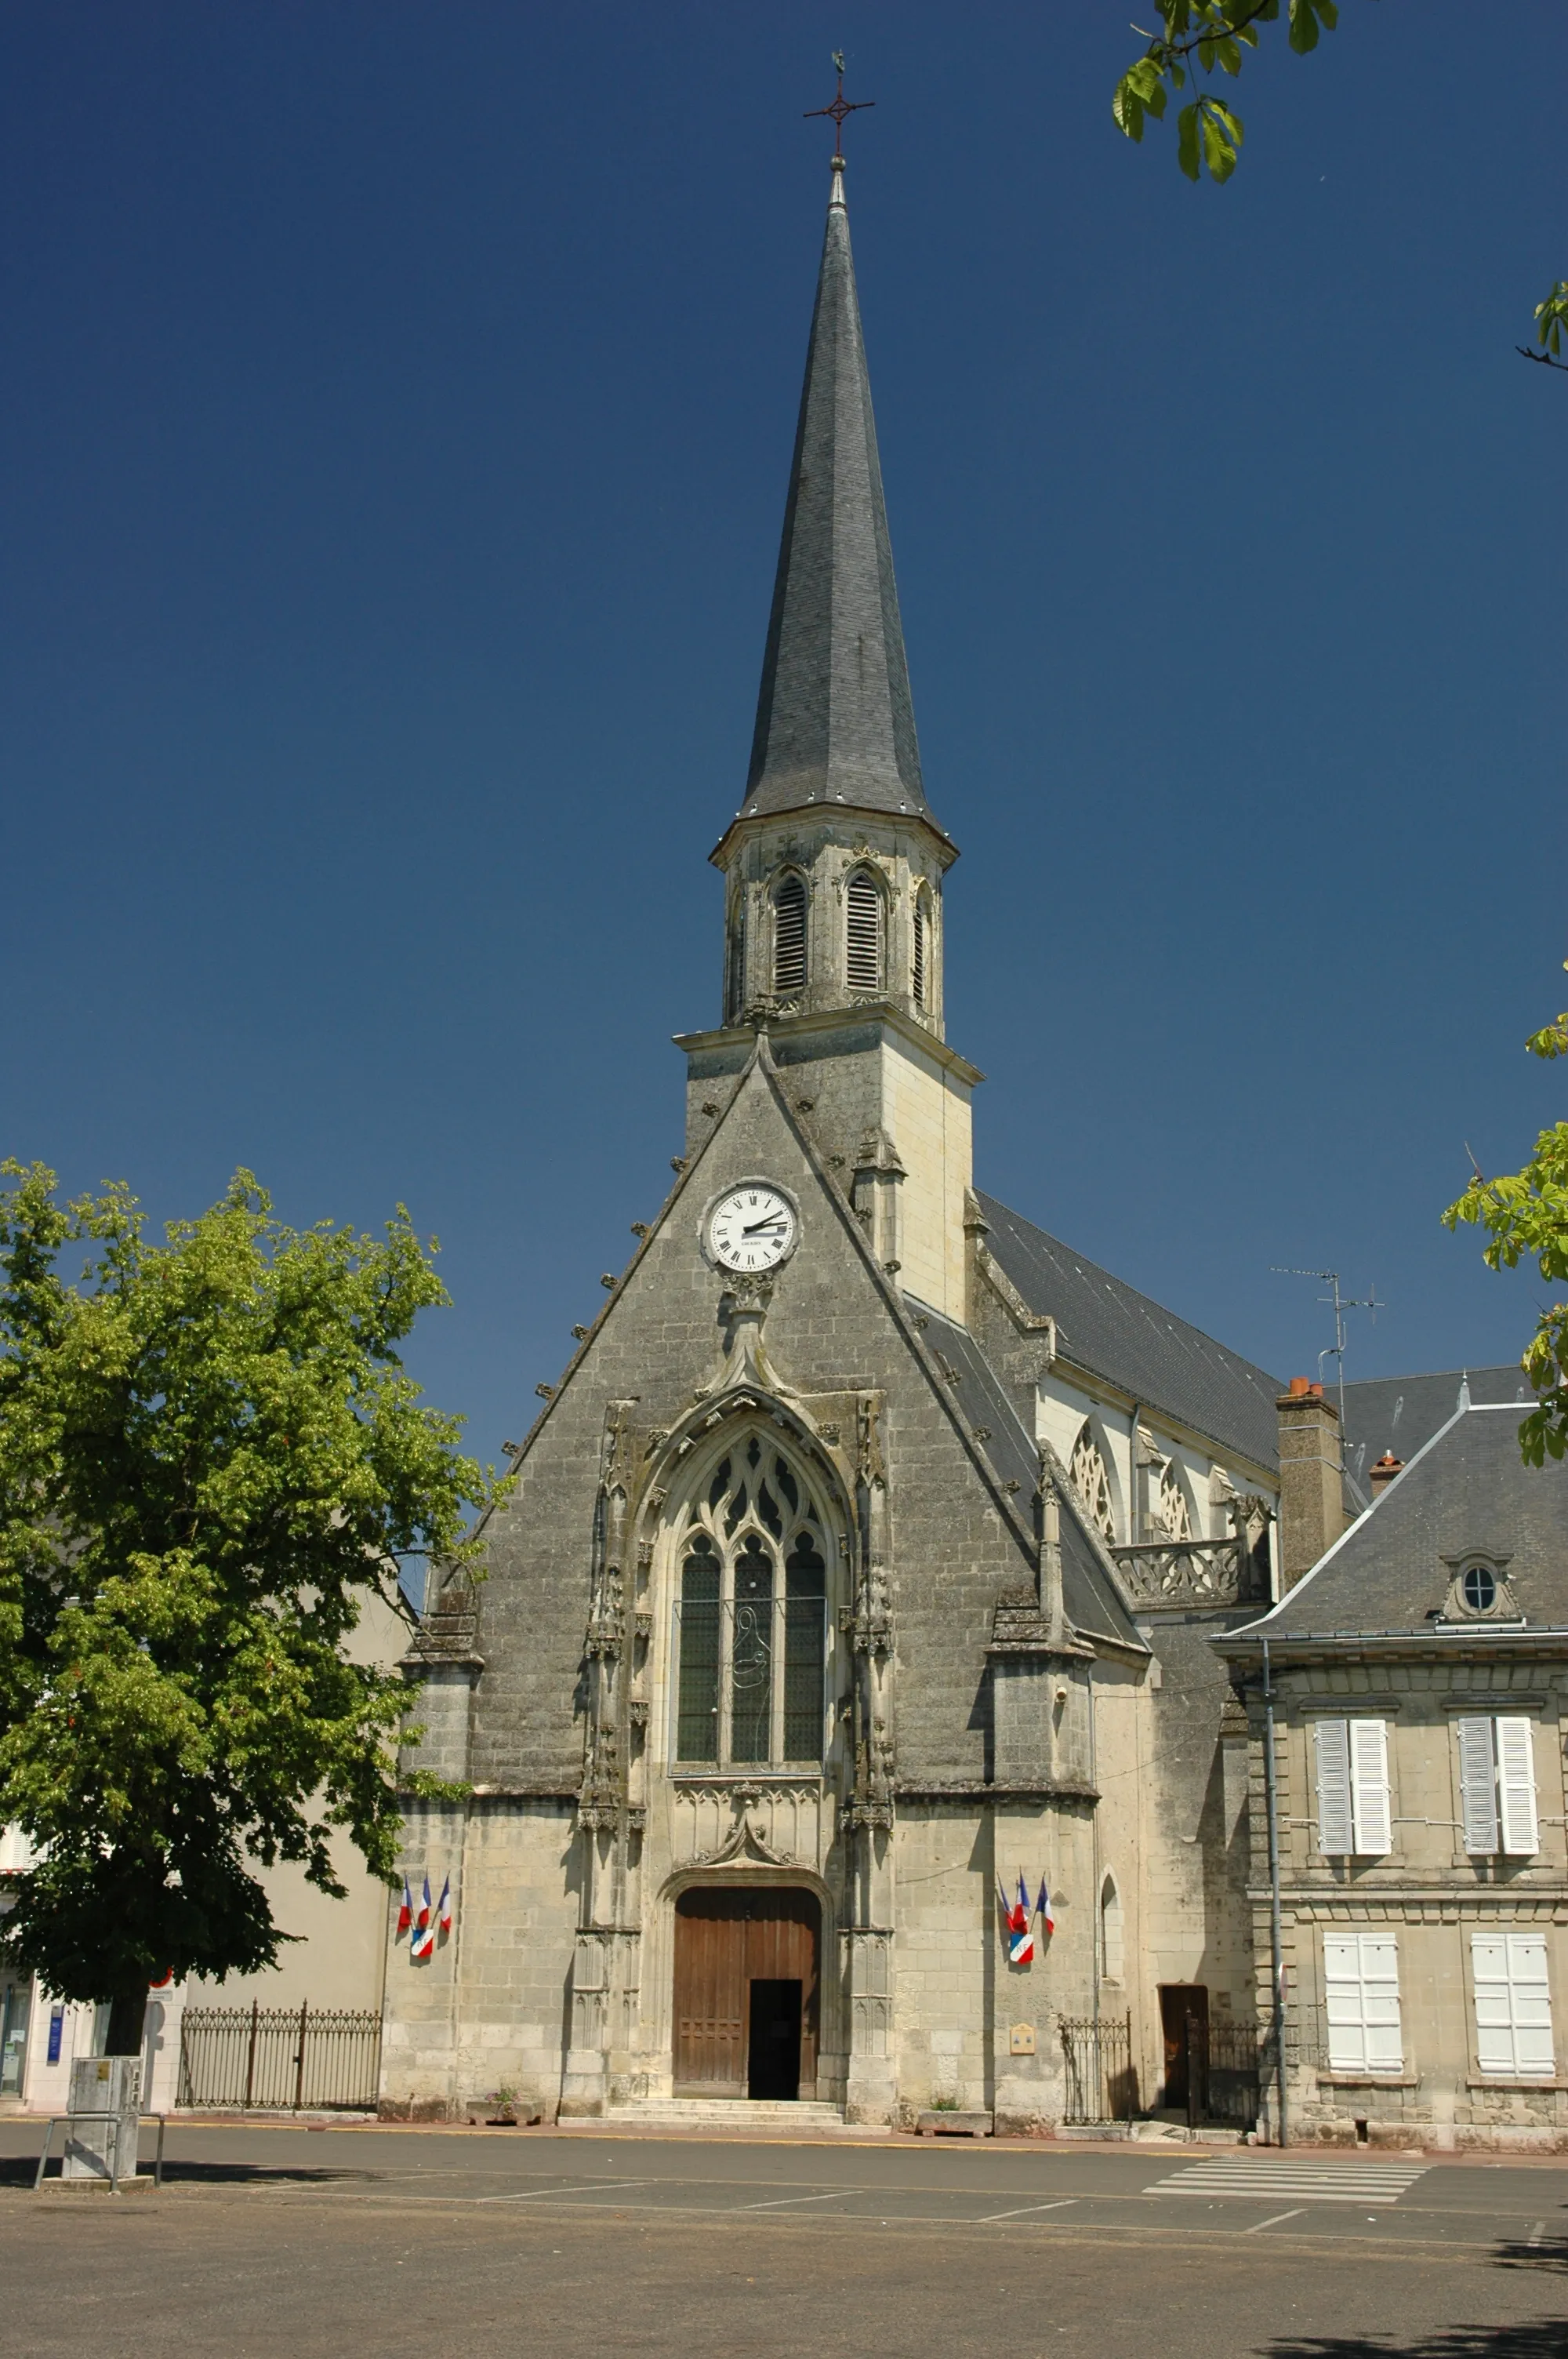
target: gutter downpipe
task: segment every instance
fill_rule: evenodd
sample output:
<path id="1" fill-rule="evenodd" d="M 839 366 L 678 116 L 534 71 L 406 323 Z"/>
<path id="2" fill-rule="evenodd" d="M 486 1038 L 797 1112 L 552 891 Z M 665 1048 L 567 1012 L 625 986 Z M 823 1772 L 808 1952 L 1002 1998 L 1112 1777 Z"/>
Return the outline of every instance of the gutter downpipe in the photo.
<path id="1" fill-rule="evenodd" d="M 1277 2071 L 1278 2143 L 1282 2149 L 1288 2145 L 1286 2060 L 1284 2042 L 1286 2008 L 1279 1853 L 1279 1832 L 1273 1696 L 1268 1639 L 1262 1639 L 1265 1777 L 1271 1904 L 1271 1962 L 1273 1988 L 1273 2027 Z"/>
<path id="2" fill-rule="evenodd" d="M 1092 1868 L 1094 1882 L 1092 1930 L 1093 1973 L 1092 2006 L 1094 2048 L 1098 2092 L 1105 2087 L 1100 2045 L 1101 1979 L 1104 1969 L 1102 1940 L 1101 1875 L 1097 1765 L 1096 1707 L 1094 1679 L 1094 1664 L 1092 1658 L 1087 1669 L 1087 1700 L 1089 1784 L 1098 1790 L 1092 1819 Z"/>

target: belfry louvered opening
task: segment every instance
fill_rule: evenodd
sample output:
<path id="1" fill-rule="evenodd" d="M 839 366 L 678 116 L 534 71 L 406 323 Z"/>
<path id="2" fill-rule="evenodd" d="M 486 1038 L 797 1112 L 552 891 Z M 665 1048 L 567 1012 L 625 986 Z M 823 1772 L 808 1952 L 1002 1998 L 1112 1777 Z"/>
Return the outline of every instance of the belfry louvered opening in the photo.
<path id="1" fill-rule="evenodd" d="M 917 896 L 914 909 L 913 930 L 913 996 L 916 1006 L 924 1010 L 927 1005 L 927 951 L 928 912 L 923 897 Z"/>
<path id="2" fill-rule="evenodd" d="M 806 896 L 804 882 L 798 875 L 791 875 L 784 878 L 774 893 L 774 992 L 781 996 L 795 995 L 804 990 L 806 979 Z"/>
<path id="3" fill-rule="evenodd" d="M 875 991 L 881 985 L 881 898 L 874 880 L 865 870 L 858 870 L 849 878 L 848 887 L 847 981 L 850 990 Z"/>

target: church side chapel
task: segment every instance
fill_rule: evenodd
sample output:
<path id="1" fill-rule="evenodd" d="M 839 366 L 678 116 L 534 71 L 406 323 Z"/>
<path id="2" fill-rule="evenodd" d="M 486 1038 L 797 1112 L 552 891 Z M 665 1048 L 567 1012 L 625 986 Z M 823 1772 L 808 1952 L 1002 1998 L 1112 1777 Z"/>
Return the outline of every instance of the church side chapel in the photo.
<path id="1" fill-rule="evenodd" d="M 423 1739 L 411 1759 L 463 1787 L 463 1800 L 406 1806 L 410 1873 L 451 1878 L 456 1935 L 416 1961 L 396 1941 L 387 1965 L 383 2111 L 460 2118 L 503 2089 L 547 2118 L 803 2105 L 854 2122 L 913 2124 L 923 2111 L 978 2111 L 1015 2130 L 1184 2103 L 1189 2039 L 1255 2048 L 1246 1798 L 1248 1729 L 1211 1643 L 1276 1594 L 1274 1381 L 974 1187 L 970 1102 L 982 1076 L 945 1038 L 945 882 L 957 853 L 922 779 L 851 257 L 842 157 L 836 157 L 749 775 L 741 805 L 710 855 L 723 880 L 723 998 L 718 1027 L 687 1035 L 687 1143 L 673 1189 L 517 1455 L 518 1488 L 487 1532 L 487 1578 L 475 1589 L 433 1581 L 408 1670 Z"/>

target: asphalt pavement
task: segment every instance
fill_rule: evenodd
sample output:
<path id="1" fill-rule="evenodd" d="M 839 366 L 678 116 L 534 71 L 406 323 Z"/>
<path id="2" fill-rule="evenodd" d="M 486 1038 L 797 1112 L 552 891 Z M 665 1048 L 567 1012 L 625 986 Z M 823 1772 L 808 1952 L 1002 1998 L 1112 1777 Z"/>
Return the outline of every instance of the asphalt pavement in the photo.
<path id="1" fill-rule="evenodd" d="M 0 2123 L 0 2327 L 14 2359 L 88 2345 L 96 2353 L 243 2354 L 350 2354 L 429 2337 L 442 2355 L 496 2351 L 673 2353 L 989 2353 L 1000 2341 L 1011 2359 L 1085 2348 L 1097 2359 L 1568 2359 L 1568 2164 L 1367 2153 L 936 2142 L 743 2142 L 558 2132 L 173 2125 L 168 2133 L 165 2187 L 117 2197 L 29 2187 L 41 2125 Z"/>

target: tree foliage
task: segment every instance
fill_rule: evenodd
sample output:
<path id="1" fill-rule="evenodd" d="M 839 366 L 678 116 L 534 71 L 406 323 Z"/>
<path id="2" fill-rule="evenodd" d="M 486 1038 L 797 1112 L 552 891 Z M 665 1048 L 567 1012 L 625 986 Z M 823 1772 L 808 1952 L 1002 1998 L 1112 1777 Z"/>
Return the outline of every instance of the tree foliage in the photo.
<path id="1" fill-rule="evenodd" d="M 1128 137 L 1141 143 L 1147 119 L 1163 119 L 1170 92 L 1193 88 L 1194 96 L 1177 113 L 1178 160 L 1182 170 L 1195 182 L 1206 168 L 1214 181 L 1225 182 L 1234 171 L 1244 136 L 1244 125 L 1235 109 L 1197 81 L 1218 71 L 1233 78 L 1240 73 L 1245 50 L 1258 48 L 1260 26 L 1279 20 L 1281 0 L 1156 0 L 1162 29 L 1117 84 L 1112 102 L 1114 118 Z M 1287 0 L 1288 46 L 1300 55 L 1315 49 L 1322 32 L 1336 29 L 1339 18 L 1336 0 Z"/>
<path id="2" fill-rule="evenodd" d="M 395 1560 L 431 1553 L 460 1565 L 474 1554 L 469 1518 L 505 1487 L 458 1451 L 460 1420 L 423 1404 L 396 1352 L 420 1310 L 448 1299 L 402 1207 L 380 1240 L 325 1223 L 301 1234 L 274 1221 L 268 1198 L 243 1170 L 216 1206 L 153 1243 L 125 1187 L 62 1204 L 49 1169 L 5 1163 L 0 1191 L 0 1821 L 20 1826 L 37 1854 L 0 1934 L 0 1955 L 65 1998 L 121 2001 L 166 1971 L 221 1975 L 274 1963 L 282 1940 L 254 1865 L 292 1860 L 322 1892 L 341 1895 L 329 1846 L 344 1828 L 375 1875 L 390 1878 L 399 1829 L 396 1747 L 407 1691 L 397 1673 L 351 1660 L 347 1642 L 373 1596 L 404 1612 Z"/>
<path id="3" fill-rule="evenodd" d="M 1533 1255 L 1541 1278 L 1553 1286 L 1568 1279 L 1568 1123 L 1559 1123 L 1539 1134 L 1533 1157 L 1519 1173 L 1487 1180 L 1477 1171 L 1468 1190 L 1442 1215 L 1446 1227 L 1470 1223 L 1486 1230 L 1485 1259 L 1493 1269 L 1514 1266 Z M 1560 1301 L 1541 1312 L 1536 1332 L 1520 1363 L 1539 1397 L 1539 1404 L 1519 1428 L 1520 1449 L 1527 1463 L 1541 1466 L 1547 1453 L 1561 1460 L 1568 1450 L 1568 1302 Z M 1549 1060 L 1568 1055 L 1567 1010 L 1528 1039 L 1530 1052 Z"/>
<path id="4" fill-rule="evenodd" d="M 1170 95 L 1191 88 L 1193 95 L 1177 112 L 1177 157 L 1181 170 L 1195 182 L 1206 171 L 1216 183 L 1227 181 L 1237 167 L 1245 133 L 1241 119 L 1228 101 L 1217 95 L 1211 81 L 1217 71 L 1233 79 L 1240 73 L 1246 51 L 1259 48 L 1260 27 L 1281 19 L 1281 0 L 1154 0 L 1162 28 L 1117 83 L 1112 97 L 1113 118 L 1128 138 L 1141 143 L 1147 122 L 1163 120 Z M 1309 54 L 1338 23 L 1337 0 L 1286 0 L 1288 47 L 1298 55 Z M 1520 347 L 1526 357 L 1550 366 L 1568 368 L 1561 355 L 1563 334 L 1568 328 L 1568 281 L 1562 281 L 1535 310 L 1538 353 Z"/>

